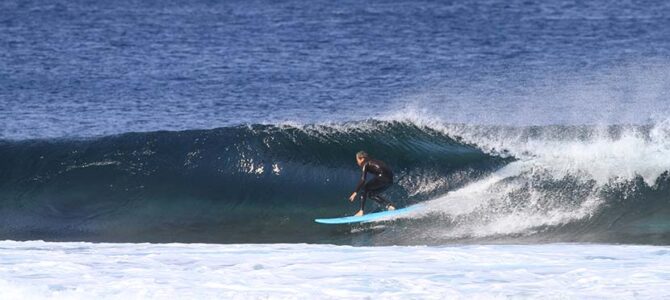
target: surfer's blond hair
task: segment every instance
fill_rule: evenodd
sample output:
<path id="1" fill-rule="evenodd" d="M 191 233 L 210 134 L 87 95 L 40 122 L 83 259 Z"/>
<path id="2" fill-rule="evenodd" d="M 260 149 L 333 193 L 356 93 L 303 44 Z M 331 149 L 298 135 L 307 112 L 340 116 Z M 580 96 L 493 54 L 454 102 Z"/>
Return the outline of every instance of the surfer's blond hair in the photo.
<path id="1" fill-rule="evenodd" d="M 356 158 L 361 159 L 361 158 L 365 158 L 365 159 L 369 158 L 369 156 L 367 152 L 363 151 L 360 151 L 356 153 Z"/>

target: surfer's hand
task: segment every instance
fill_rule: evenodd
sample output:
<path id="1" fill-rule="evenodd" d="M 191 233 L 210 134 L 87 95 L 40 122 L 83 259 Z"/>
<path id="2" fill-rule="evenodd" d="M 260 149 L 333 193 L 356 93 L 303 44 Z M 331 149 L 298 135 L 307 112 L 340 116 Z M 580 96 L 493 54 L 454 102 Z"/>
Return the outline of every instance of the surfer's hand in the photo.
<path id="1" fill-rule="evenodd" d="M 355 191 L 349 198 L 350 202 L 353 202 L 355 199 L 357 194 Z"/>

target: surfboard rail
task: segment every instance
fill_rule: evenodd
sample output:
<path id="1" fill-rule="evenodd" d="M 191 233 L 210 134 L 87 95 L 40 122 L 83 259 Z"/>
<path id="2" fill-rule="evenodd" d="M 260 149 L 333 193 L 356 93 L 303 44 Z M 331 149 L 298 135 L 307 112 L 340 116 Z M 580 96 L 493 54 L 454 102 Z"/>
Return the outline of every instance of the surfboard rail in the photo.
<path id="1" fill-rule="evenodd" d="M 362 216 L 351 216 L 335 218 L 321 218 L 313 220 L 317 223 L 324 224 L 342 224 L 361 223 L 365 223 L 378 221 L 382 221 L 392 217 L 401 216 L 406 214 L 410 212 L 416 211 L 420 209 L 422 205 L 412 205 L 407 207 L 399 209 L 388 211 L 383 211 L 374 213 L 366 214 Z"/>

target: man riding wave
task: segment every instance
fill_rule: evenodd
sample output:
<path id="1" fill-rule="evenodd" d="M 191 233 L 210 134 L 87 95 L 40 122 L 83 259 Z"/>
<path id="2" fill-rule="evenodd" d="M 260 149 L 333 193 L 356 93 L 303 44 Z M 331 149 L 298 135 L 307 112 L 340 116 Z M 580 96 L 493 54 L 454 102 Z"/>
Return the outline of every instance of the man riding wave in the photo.
<path id="1" fill-rule="evenodd" d="M 365 151 L 359 151 L 356 155 L 356 162 L 362 169 L 362 176 L 354 191 L 348 199 L 353 202 L 361 189 L 363 188 L 361 204 L 361 208 L 354 216 L 362 216 L 364 213 L 364 208 L 368 196 L 388 210 L 395 210 L 395 206 L 389 201 L 388 201 L 379 194 L 385 190 L 393 184 L 393 174 L 389 167 L 383 162 L 379 160 L 371 158 Z M 366 182 L 367 173 L 372 173 L 375 177 Z"/>

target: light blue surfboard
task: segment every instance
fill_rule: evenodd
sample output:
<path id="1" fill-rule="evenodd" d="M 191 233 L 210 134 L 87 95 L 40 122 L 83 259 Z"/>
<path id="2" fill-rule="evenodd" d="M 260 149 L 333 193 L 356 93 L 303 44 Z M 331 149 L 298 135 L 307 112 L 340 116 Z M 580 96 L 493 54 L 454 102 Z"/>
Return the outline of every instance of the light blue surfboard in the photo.
<path id="1" fill-rule="evenodd" d="M 358 223 L 362 223 L 378 221 L 382 220 L 388 217 L 392 217 L 399 216 L 406 214 L 410 212 L 419 210 L 421 207 L 421 205 L 415 205 L 407 207 L 390 211 L 385 211 L 367 214 L 365 214 L 362 216 L 351 216 L 347 217 L 335 218 L 315 219 L 315 222 L 325 224 L 339 224 Z"/>

